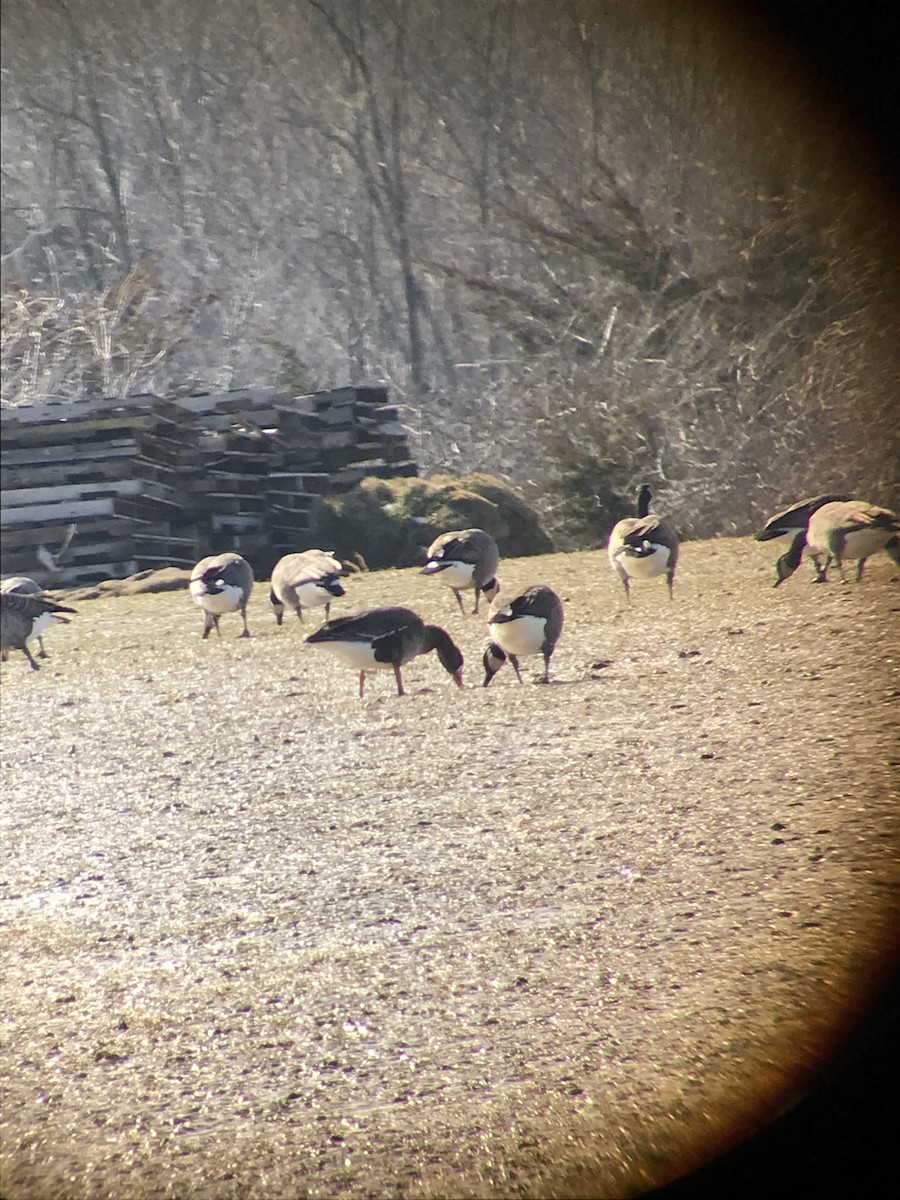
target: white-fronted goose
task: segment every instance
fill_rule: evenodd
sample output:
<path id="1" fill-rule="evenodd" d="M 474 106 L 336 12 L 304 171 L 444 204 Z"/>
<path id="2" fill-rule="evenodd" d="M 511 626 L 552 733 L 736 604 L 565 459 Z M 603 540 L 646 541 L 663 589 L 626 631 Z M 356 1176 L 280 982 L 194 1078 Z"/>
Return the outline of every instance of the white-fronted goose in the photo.
<path id="1" fill-rule="evenodd" d="M 549 663 L 563 627 L 564 612 L 562 602 L 549 586 L 535 584 L 508 600 L 501 594 L 495 597 L 488 614 L 488 633 L 490 641 L 484 653 L 483 662 L 486 672 L 483 686 L 487 687 L 507 657 L 513 667 L 519 682 L 523 682 L 518 659 L 523 656 L 542 654 L 545 666 L 541 683 L 549 683 Z"/>
<path id="2" fill-rule="evenodd" d="M 34 579 L 24 576 L 12 576 L 0 582 L 0 593 L 27 595 L 40 595 L 44 591 Z M 41 616 L 35 619 L 30 637 L 38 639 L 39 651 L 37 657 L 44 659 L 49 657 L 43 643 L 42 632 L 54 622 L 54 617 L 52 611 L 48 611 Z M 2 657 L 5 662 L 7 655 L 4 651 Z M 61 621 L 65 618 L 55 618 Z"/>
<path id="3" fill-rule="evenodd" d="M 857 560 L 856 582 L 861 580 L 865 563 L 870 556 L 884 549 L 900 567 L 900 517 L 890 510 L 859 500 L 824 504 L 813 513 L 805 530 L 797 534 L 790 548 L 778 561 L 776 587 L 791 575 L 800 564 L 805 545 L 813 556 L 827 556 L 834 560 L 843 578 L 845 560 Z M 822 582 L 827 579 L 827 563 L 818 576 Z"/>
<path id="4" fill-rule="evenodd" d="M 648 485 L 643 485 L 638 496 L 638 517 L 621 519 L 612 529 L 607 546 L 609 562 L 624 584 L 626 596 L 630 602 L 630 581 L 645 580 L 665 573 L 670 599 L 672 598 L 674 578 L 679 554 L 679 539 L 673 527 L 667 521 L 649 513 L 652 492 Z"/>
<path id="5" fill-rule="evenodd" d="M 474 613 L 478 613 L 480 596 L 484 594 L 491 601 L 499 587 L 495 577 L 500 561 L 499 549 L 493 537 L 480 528 L 446 532 L 433 541 L 427 552 L 427 562 L 421 573 L 437 577 L 439 581 L 453 590 L 461 612 L 465 612 L 460 592 L 474 589 L 475 595 Z"/>
<path id="6" fill-rule="evenodd" d="M 22 651 L 28 659 L 33 670 L 38 670 L 39 666 L 27 645 L 28 640 L 36 636 L 36 628 L 45 628 L 48 622 L 56 621 L 67 623 L 68 618 L 60 614 L 75 614 L 77 610 L 58 603 L 41 594 L 25 594 L 3 590 L 0 594 L 0 654 L 5 661 L 10 650 L 17 649 Z"/>
<path id="7" fill-rule="evenodd" d="M 366 673 L 374 670 L 393 669 L 399 695 L 404 695 L 401 668 L 415 657 L 435 650 L 442 665 L 458 686 L 462 687 L 463 656 L 447 632 L 438 626 L 425 624 L 417 614 L 404 607 L 379 607 L 358 614 L 334 619 L 305 639 L 309 644 L 326 648 L 359 673 L 359 696 L 363 697 Z"/>
<path id="8" fill-rule="evenodd" d="M 798 534 L 804 533 L 811 517 L 818 509 L 829 503 L 850 501 L 854 497 L 841 493 L 829 493 L 801 500 L 768 518 L 763 528 L 754 538 L 760 542 L 784 538 L 792 542 Z M 821 580 L 823 575 L 823 568 L 818 556 L 810 553 L 817 582 Z M 775 587 L 781 579 L 777 574 Z"/>
<path id="9" fill-rule="evenodd" d="M 329 618 L 331 600 L 346 595 L 345 590 L 340 581 L 344 574 L 343 566 L 332 554 L 318 549 L 311 549 L 306 551 L 285 555 L 276 564 L 272 572 L 270 583 L 270 599 L 278 625 L 282 624 L 285 607 L 293 608 L 299 619 L 303 621 L 302 609 L 325 605 L 325 620 Z"/>
<path id="10" fill-rule="evenodd" d="M 192 572 L 189 584 L 189 590 L 194 600 L 204 611 L 204 625 L 202 640 L 207 639 L 213 627 L 220 635 L 219 622 L 221 615 L 240 611 L 243 621 L 243 631 L 240 637 L 249 637 L 246 610 L 253 585 L 253 572 L 248 562 L 236 552 L 226 552 L 220 555 L 208 556 L 197 563 Z"/>

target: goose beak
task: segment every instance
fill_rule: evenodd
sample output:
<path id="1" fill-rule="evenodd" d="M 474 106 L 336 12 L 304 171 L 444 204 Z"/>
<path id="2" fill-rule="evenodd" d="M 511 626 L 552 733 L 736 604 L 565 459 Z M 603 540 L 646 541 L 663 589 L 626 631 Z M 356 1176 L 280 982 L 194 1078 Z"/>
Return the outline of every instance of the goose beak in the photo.
<path id="1" fill-rule="evenodd" d="M 458 670 L 452 673 L 452 677 L 459 688 L 463 688 L 464 686 L 462 676 L 462 668 L 459 668 Z"/>

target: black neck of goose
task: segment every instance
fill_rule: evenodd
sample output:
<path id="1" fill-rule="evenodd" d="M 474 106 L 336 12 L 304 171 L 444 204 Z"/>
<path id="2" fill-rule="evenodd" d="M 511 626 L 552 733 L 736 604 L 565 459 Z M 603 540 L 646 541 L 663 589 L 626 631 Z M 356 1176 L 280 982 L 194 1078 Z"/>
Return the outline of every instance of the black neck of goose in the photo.
<path id="1" fill-rule="evenodd" d="M 427 624 L 424 628 L 424 644 L 427 652 L 435 650 L 442 665 L 448 673 L 455 675 L 463 666 L 463 656 L 459 649 L 447 632 L 440 627 Z"/>
<path id="2" fill-rule="evenodd" d="M 776 567 L 777 578 L 774 586 L 777 587 L 794 573 L 800 564 L 804 547 L 806 543 L 806 531 L 804 530 L 796 534 L 789 549 L 777 560 Z"/>
<path id="3" fill-rule="evenodd" d="M 650 509 L 650 505 L 652 498 L 652 493 L 649 485 L 644 485 L 640 491 L 638 499 L 638 516 L 642 518 L 648 516 Z"/>
<path id="4" fill-rule="evenodd" d="M 487 647 L 484 652 L 482 660 L 485 671 L 485 677 L 483 683 L 483 687 L 487 687 L 490 683 L 493 677 L 500 669 L 503 664 L 506 660 L 507 656 L 500 646 L 492 642 Z"/>

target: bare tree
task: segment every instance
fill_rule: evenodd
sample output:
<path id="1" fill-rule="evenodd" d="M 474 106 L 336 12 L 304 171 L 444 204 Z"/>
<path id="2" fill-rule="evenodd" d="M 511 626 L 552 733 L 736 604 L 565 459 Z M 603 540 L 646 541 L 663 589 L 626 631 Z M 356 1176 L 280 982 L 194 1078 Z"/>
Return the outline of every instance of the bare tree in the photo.
<path id="1" fill-rule="evenodd" d="M 827 468 L 828 482 L 890 501 L 889 434 L 867 440 L 850 410 L 872 400 L 879 431 L 886 431 L 888 382 L 896 373 L 888 299 L 893 287 L 873 208 L 861 203 L 792 93 L 759 69 L 760 46 L 733 43 L 704 8 L 646 0 L 460 0 L 451 7 L 408 0 L 149 0 L 127 15 L 109 0 L 35 0 L 4 9 L 4 387 L 8 403 L 35 395 L 280 383 L 305 389 L 376 377 L 389 384 L 408 422 L 424 469 L 498 471 L 528 489 L 558 524 L 591 541 L 644 475 L 683 513 L 684 532 L 748 529 L 774 493 L 773 465 L 801 460 L 804 481 Z"/>

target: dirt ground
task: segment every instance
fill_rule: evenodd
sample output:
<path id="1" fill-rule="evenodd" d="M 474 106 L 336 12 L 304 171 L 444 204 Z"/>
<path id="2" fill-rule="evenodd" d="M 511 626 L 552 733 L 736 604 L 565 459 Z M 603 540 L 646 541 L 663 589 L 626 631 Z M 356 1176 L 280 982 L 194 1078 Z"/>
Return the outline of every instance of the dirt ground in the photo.
<path id="1" fill-rule="evenodd" d="M 566 625 L 547 686 L 518 685 L 509 666 L 482 689 L 483 616 L 460 615 L 449 591 L 409 570 L 355 576 L 333 615 L 374 604 L 405 603 L 448 629 L 466 654 L 466 690 L 458 691 L 432 654 L 405 669 L 407 697 L 397 697 L 391 674 L 373 677 L 361 702 L 354 674 L 302 640 L 318 621 L 276 627 L 262 584 L 250 602 L 251 640 L 238 639 L 239 618 L 223 618 L 223 638 L 200 642 L 202 617 L 185 592 L 79 601 L 77 617 L 45 638 L 51 658 L 35 673 L 18 652 L 3 667 L 2 991 L 3 1017 L 2 1194 L 10 1200 L 360 1198 L 632 1196 L 675 1175 L 791 1100 L 854 1018 L 895 945 L 900 892 L 896 730 L 900 612 L 898 572 L 884 556 L 870 561 L 863 584 L 814 585 L 807 567 L 773 591 L 773 550 L 746 539 L 686 544 L 671 605 L 661 580 L 636 586 L 630 608 L 601 551 L 503 562 L 506 588 L 545 581 L 566 601 Z"/>

